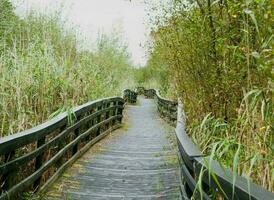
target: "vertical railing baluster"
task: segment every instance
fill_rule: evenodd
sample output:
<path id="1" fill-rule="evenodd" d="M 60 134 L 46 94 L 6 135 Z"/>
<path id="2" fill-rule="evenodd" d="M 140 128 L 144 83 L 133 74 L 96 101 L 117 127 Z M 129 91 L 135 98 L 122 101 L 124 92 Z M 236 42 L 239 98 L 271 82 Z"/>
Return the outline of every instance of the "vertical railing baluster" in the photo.
<path id="1" fill-rule="evenodd" d="M 113 108 L 111 112 L 111 115 L 112 117 L 116 115 L 116 101 L 113 101 L 112 104 Z M 117 119 L 112 119 L 111 122 L 111 126 L 114 126 L 115 124 L 115 120 Z"/>
<path id="2" fill-rule="evenodd" d="M 11 172 L 10 172 L 3 174 L 1 179 L 2 179 L 4 184 L 3 184 L 1 188 L 5 191 L 6 191 L 14 185 L 14 181 L 16 177 L 16 173 L 13 171 Z M 6 163 L 12 160 L 15 156 L 15 150 L 14 150 L 10 152 L 5 155 L 4 162 Z"/>
<path id="3" fill-rule="evenodd" d="M 35 171 L 36 171 L 42 166 L 43 162 L 43 160 L 45 152 L 42 153 L 38 156 L 36 157 L 35 164 Z M 39 188 L 41 182 L 42 176 L 41 176 L 34 182 L 33 187 L 35 191 Z M 40 138 L 37 142 L 36 148 L 38 148 L 43 145 L 45 144 L 46 137 L 45 139 L 45 137 L 41 137 L 43 138 Z"/>
<path id="4" fill-rule="evenodd" d="M 86 122 L 85 126 L 85 130 L 89 130 L 93 125 L 93 119 L 91 119 L 87 122 Z M 86 138 L 85 140 L 88 142 L 89 141 L 92 139 L 92 133 L 90 133 Z M 92 115 L 93 111 L 93 109 L 91 109 L 88 113 L 87 117 L 91 115 Z"/>
<path id="5" fill-rule="evenodd" d="M 172 105 L 170 102 L 168 105 L 169 108 L 168 113 L 169 120 L 171 124 L 172 123 L 172 119 L 173 121 L 172 116 Z"/>
<path id="6" fill-rule="evenodd" d="M 108 110 L 107 112 L 106 110 L 105 118 L 106 120 L 109 119 L 110 115 L 110 110 Z M 109 129 L 110 127 L 110 122 L 106 123 L 106 129 Z M 108 102 L 106 105 L 106 109 L 108 109 L 110 107 L 110 103 Z"/>
<path id="7" fill-rule="evenodd" d="M 80 131 L 82 126 L 78 127 L 74 130 L 73 139 L 75 139 L 80 135 Z M 72 150 L 72 153 L 73 155 L 77 153 L 80 145 L 81 141 L 80 141 L 76 143 Z M 83 118 L 84 118 L 85 115 L 83 114 L 81 114 L 76 118 L 74 123 L 78 123 L 76 122 L 82 119 Z"/>
<path id="8" fill-rule="evenodd" d="M 117 121 L 118 123 L 117 116 L 119 112 L 118 105 L 119 107 L 119 102 L 117 101 L 115 101 L 115 104 L 114 104 L 116 108 L 115 107 L 114 116 L 116 116 L 114 120 L 113 126 L 114 125 L 116 125 Z"/>
<path id="9" fill-rule="evenodd" d="M 58 142 L 57 151 L 59 152 L 64 147 L 65 143 L 65 139 L 62 140 Z M 60 165 L 61 167 L 64 161 L 64 156 L 62 156 L 56 163 L 57 169 L 58 167 L 59 169 Z M 60 127 L 59 132 L 59 134 L 63 132 L 67 127 L 66 124 L 64 126 Z"/>
<path id="10" fill-rule="evenodd" d="M 119 101 L 118 100 L 117 107 L 118 105 L 117 110 L 118 111 L 117 114 L 118 115 L 122 114 L 122 109 L 120 108 L 120 104 L 121 105 Z M 120 123 L 121 123 L 121 120 L 118 116 L 117 122 Z"/>
<path id="11" fill-rule="evenodd" d="M 101 127 L 100 125 L 97 129 L 96 134 L 96 136 L 99 136 L 101 131 Z M 98 114 L 97 119 L 96 117 L 97 121 L 96 124 L 100 123 L 101 121 L 101 114 Z M 97 107 L 97 111 L 99 111 L 103 108 L 102 107 L 103 102 Z"/>
<path id="12" fill-rule="evenodd" d="M 73 155 L 77 153 L 79 147 L 79 143 L 81 142 L 77 142 L 73 148 L 72 153 Z M 79 127 L 75 129 L 74 132 L 74 139 L 75 139 L 79 136 L 80 132 L 80 127 Z"/>
<path id="13" fill-rule="evenodd" d="M 93 127 L 96 123 L 96 119 L 93 117 L 91 121 L 91 127 Z M 94 137 L 95 131 L 93 130 L 91 134 L 91 139 L 95 138 Z"/>

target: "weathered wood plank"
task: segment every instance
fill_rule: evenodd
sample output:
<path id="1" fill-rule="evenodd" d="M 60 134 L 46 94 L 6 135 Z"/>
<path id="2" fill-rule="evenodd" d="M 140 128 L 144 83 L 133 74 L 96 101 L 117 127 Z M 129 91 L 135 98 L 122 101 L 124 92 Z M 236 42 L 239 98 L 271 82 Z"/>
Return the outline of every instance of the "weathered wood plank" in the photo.
<path id="1" fill-rule="evenodd" d="M 42 166 L 43 162 L 44 152 L 42 153 L 38 156 L 36 157 L 35 164 L 35 171 L 40 170 L 38 169 Z M 37 148 L 38 148 L 45 144 L 45 139 L 47 138 L 43 137 L 41 138 L 37 141 Z M 33 185 L 35 191 L 38 187 L 39 187 L 41 179 L 41 177 L 39 178 L 35 181 Z"/>

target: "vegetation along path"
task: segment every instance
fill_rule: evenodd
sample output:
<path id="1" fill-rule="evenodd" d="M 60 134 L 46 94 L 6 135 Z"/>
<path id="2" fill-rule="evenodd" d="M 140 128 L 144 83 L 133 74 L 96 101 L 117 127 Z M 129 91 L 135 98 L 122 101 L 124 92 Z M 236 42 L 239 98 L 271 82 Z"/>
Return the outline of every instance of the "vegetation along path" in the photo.
<path id="1" fill-rule="evenodd" d="M 179 199 L 179 169 L 176 152 L 173 147 L 168 125 L 158 117 L 156 106 L 152 100 L 139 97 L 139 101 L 137 105 L 133 106 L 130 105 L 126 107 L 126 122 L 123 128 L 116 131 L 100 142 L 95 145 L 69 169 L 62 176 L 47 192 L 46 196 L 50 199 Z"/>

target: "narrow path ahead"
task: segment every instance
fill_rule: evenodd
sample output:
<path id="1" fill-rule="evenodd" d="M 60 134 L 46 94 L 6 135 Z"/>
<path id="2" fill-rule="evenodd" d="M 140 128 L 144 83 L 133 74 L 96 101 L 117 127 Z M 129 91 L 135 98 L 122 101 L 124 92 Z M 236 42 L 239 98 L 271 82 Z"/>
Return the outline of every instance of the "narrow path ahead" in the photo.
<path id="1" fill-rule="evenodd" d="M 126 117 L 124 127 L 112 133 L 104 139 L 95 145 L 67 171 L 63 175 L 49 190 L 45 196 L 49 199 L 87 200 L 108 199 L 114 200 L 127 199 L 179 199 L 179 173 L 176 153 L 171 144 L 169 138 L 171 138 L 170 131 L 170 127 L 162 120 L 158 116 L 155 104 L 152 100 L 139 97 L 138 106 L 126 106 Z"/>

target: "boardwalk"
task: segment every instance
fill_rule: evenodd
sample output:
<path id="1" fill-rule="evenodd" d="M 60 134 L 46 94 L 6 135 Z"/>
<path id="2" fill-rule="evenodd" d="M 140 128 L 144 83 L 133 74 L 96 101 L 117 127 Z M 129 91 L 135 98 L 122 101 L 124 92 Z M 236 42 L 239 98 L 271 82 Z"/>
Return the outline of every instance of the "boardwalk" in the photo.
<path id="1" fill-rule="evenodd" d="M 176 152 L 171 144 L 172 139 L 172 129 L 159 118 L 153 100 L 140 97 L 137 105 L 133 106 L 127 106 L 125 112 L 126 112 L 125 123 L 122 128 L 112 133 L 104 139 L 95 145 L 69 169 L 65 172 L 61 178 L 47 191 L 46 196 L 49 199 L 69 199 L 73 200 L 106 199 L 179 199 L 179 173 Z"/>

